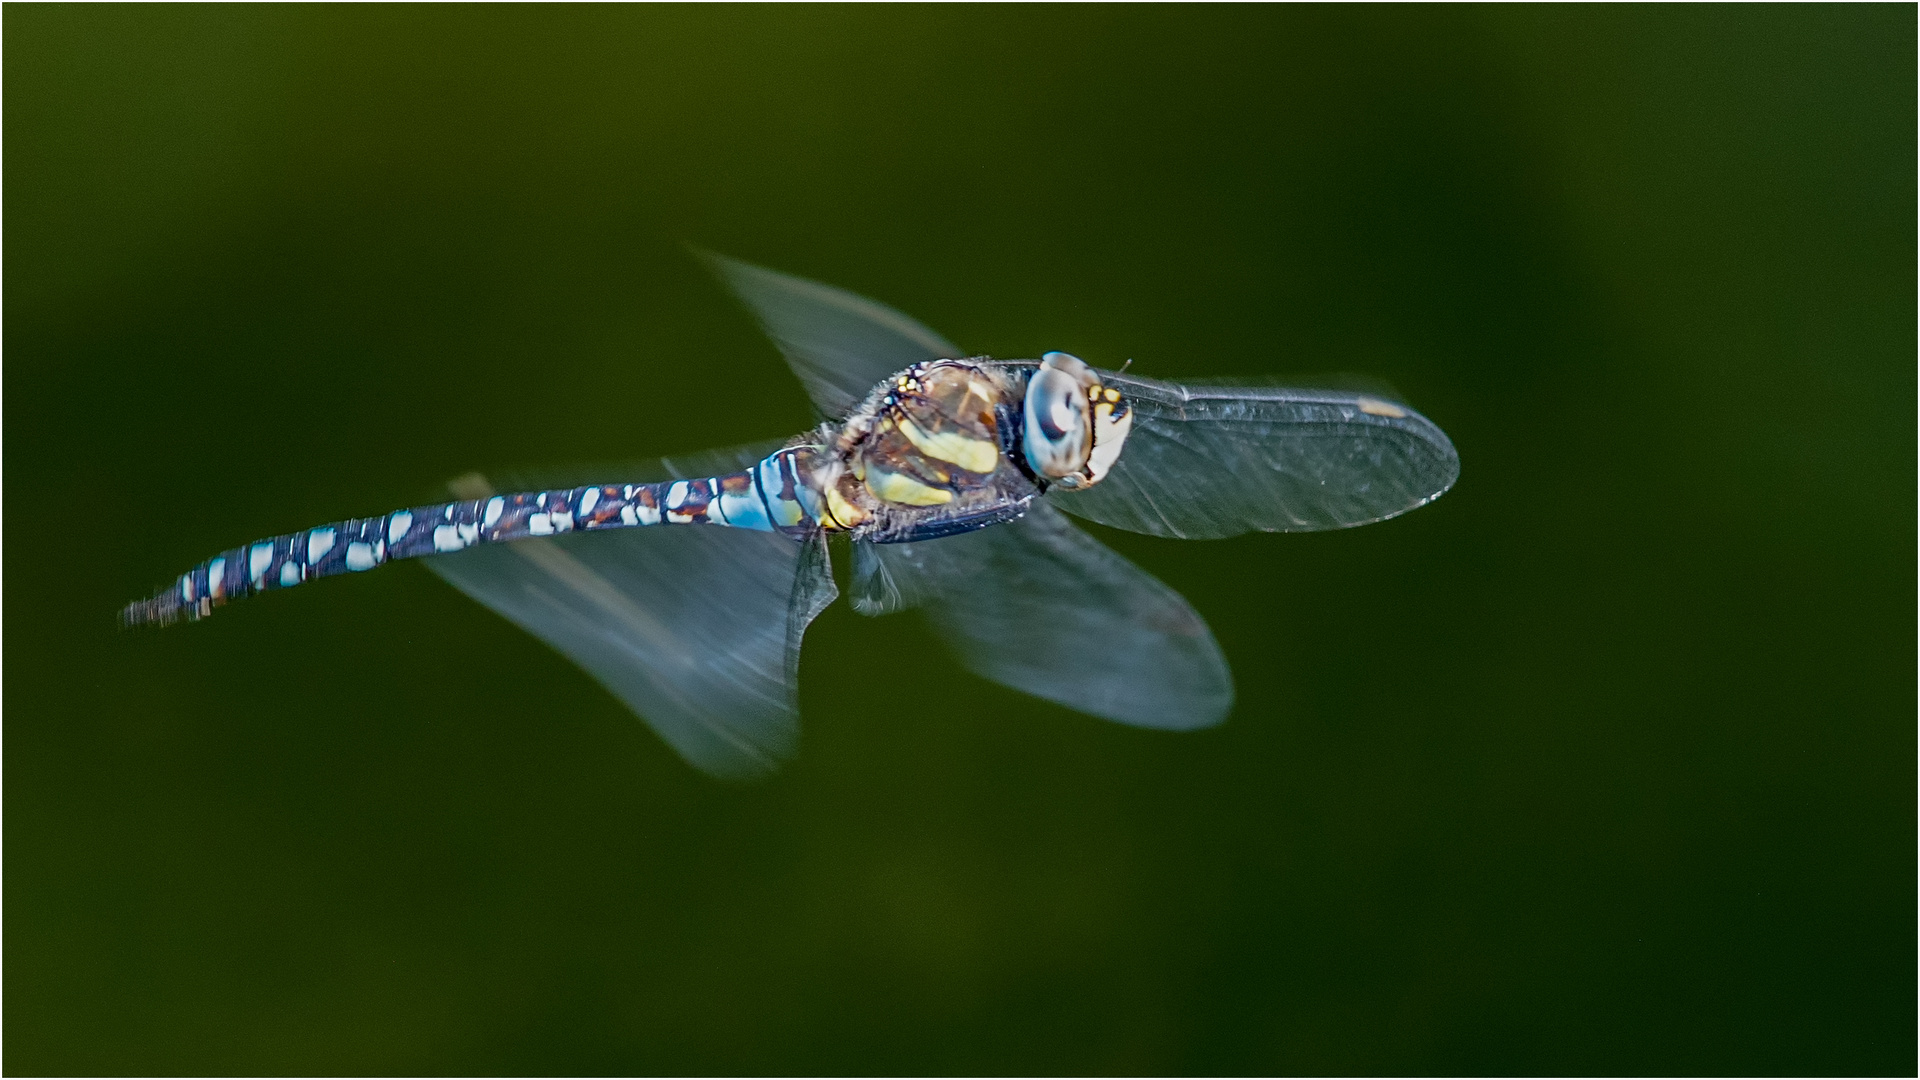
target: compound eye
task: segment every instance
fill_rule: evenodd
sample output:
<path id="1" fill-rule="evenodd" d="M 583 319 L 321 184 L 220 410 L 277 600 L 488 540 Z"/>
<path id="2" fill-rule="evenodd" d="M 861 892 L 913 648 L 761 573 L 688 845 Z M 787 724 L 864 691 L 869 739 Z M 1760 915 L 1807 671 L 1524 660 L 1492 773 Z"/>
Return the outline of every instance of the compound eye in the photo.
<path id="1" fill-rule="evenodd" d="M 1092 415 L 1087 386 L 1097 384 L 1088 365 L 1066 353 L 1048 352 L 1028 383 L 1024 404 L 1023 445 L 1028 464 L 1036 474 L 1057 480 L 1082 474 L 1093 448 Z"/>

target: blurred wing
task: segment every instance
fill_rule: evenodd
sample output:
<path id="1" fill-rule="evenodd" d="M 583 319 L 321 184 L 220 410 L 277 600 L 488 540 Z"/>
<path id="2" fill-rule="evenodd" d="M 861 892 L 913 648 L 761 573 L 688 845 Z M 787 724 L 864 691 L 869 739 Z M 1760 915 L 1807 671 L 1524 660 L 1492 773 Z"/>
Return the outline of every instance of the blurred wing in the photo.
<path id="1" fill-rule="evenodd" d="M 856 607 L 869 614 L 919 605 L 969 669 L 995 682 L 1096 716 L 1136 726 L 1180 730 L 1210 726 L 1224 719 L 1234 700 L 1230 672 L 1204 621 L 1179 594 L 1121 557 L 1041 502 L 1019 521 L 937 540 L 887 545 L 856 544 Z"/>
<path id="2" fill-rule="evenodd" d="M 784 445 L 783 440 L 773 439 L 730 447 L 675 454 L 670 457 L 575 463 L 560 467 L 506 470 L 493 474 L 489 486 L 504 490 L 531 490 L 614 482 L 633 483 L 721 475 L 749 467 Z M 473 497 L 456 490 L 455 497 Z M 470 474 L 483 482 L 489 479 Z"/>
<path id="3" fill-rule="evenodd" d="M 1102 377 L 1128 397 L 1136 418 L 1116 466 L 1099 485 L 1076 493 L 1055 488 L 1048 499 L 1062 510 L 1118 529 L 1178 538 L 1220 538 L 1251 531 L 1292 532 L 1342 528 L 1385 519 L 1421 506 L 1447 491 L 1458 477 L 1459 459 L 1449 439 L 1436 425 L 1403 405 L 1349 392 L 1253 386 L 1189 386 L 1105 372 Z"/>
<path id="4" fill-rule="evenodd" d="M 900 312 L 850 292 L 705 252 L 698 253 L 749 309 L 786 358 L 818 409 L 830 417 L 843 417 L 882 380 L 915 363 L 938 358 L 957 358 L 967 355 L 932 330 Z"/>
<path id="5" fill-rule="evenodd" d="M 768 774 L 794 753 L 798 730 L 796 693 L 798 652 L 807 625 L 836 595 L 822 537 L 801 545 L 778 535 L 715 527 L 671 526 L 483 546 L 428 559 L 427 565 L 454 586 L 568 656 L 639 715 L 689 762 L 715 776 L 744 779 Z"/>

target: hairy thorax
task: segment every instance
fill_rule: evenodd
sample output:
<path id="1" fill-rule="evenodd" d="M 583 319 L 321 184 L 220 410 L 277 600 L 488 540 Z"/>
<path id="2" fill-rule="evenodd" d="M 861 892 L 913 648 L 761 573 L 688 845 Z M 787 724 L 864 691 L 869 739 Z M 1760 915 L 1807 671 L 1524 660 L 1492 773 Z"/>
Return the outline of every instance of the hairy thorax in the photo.
<path id="1" fill-rule="evenodd" d="M 958 531 L 988 519 L 1017 517 L 1039 490 L 1008 457 L 1019 423 L 1022 389 L 1018 376 L 986 362 L 943 360 L 915 365 L 878 387 L 835 433 L 816 478 L 823 500 L 821 526 L 878 542 L 926 538 Z"/>

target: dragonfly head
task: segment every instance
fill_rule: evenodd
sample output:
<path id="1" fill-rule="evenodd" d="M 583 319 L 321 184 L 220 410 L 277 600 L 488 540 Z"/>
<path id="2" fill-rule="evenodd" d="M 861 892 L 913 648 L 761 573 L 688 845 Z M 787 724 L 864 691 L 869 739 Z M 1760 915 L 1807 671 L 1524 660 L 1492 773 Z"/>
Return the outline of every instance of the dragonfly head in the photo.
<path id="1" fill-rule="evenodd" d="M 1131 410 L 1117 390 L 1103 386 L 1096 371 L 1079 359 L 1063 352 L 1048 352 L 1029 381 L 1023 407 L 1023 450 L 1032 471 L 1069 490 L 1090 487 L 1105 477 L 1118 458 L 1132 422 Z"/>

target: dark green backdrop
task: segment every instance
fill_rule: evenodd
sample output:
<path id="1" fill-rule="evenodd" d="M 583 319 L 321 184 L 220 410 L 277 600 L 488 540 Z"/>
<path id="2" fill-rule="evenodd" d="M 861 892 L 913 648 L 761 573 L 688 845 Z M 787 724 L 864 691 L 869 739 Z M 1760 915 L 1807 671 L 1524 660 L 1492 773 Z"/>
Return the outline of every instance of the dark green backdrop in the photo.
<path id="1" fill-rule="evenodd" d="M 9 7 L 5 16 L 5 1068 L 7 1072 L 1909 1073 L 1915 1068 L 1915 9 L 1823 8 L 463 8 Z M 1390 381 L 1453 435 L 1465 465 L 1456 491 L 1408 518 L 1348 533 L 1184 543 L 1101 533 L 1203 611 L 1236 669 L 1241 704 L 1222 729 L 1178 737 L 1102 724 L 960 674 L 917 622 L 829 611 L 807 639 L 802 758 L 772 782 L 740 789 L 704 780 L 567 662 L 412 565 L 271 596 L 172 632 L 118 632 L 114 610 L 223 546 L 429 497 L 459 471 L 644 456 L 791 433 L 810 415 L 773 351 L 679 246 L 686 241 L 853 288 L 912 312 L 972 349 L 1025 357 L 1053 347 L 1156 375 L 1361 371 Z"/>

